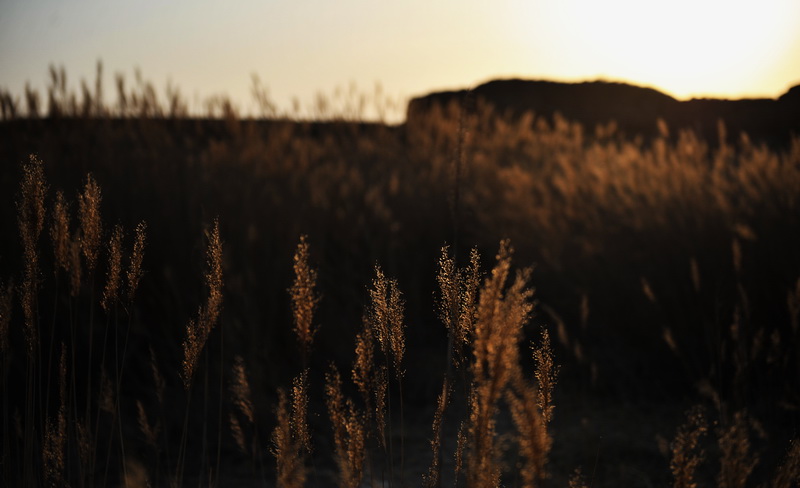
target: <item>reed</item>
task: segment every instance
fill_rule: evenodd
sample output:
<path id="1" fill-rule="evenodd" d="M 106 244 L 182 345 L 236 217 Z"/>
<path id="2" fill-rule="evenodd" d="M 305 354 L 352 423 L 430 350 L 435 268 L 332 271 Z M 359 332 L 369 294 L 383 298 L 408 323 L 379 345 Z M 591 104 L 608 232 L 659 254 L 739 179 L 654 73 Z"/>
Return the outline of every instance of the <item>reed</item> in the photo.
<path id="1" fill-rule="evenodd" d="M 389 380 L 393 375 L 398 385 L 399 403 L 400 419 L 400 478 L 404 478 L 404 418 L 402 381 L 404 374 L 402 363 L 405 351 L 404 301 L 396 279 L 387 278 L 380 267 L 376 265 L 374 270 L 375 276 L 372 281 L 372 286 L 369 290 L 370 301 L 367 313 L 367 325 L 371 330 L 368 337 L 373 337 L 374 346 L 380 353 L 383 360 L 382 366 L 373 356 L 374 364 L 371 369 L 375 378 L 373 384 L 375 395 L 375 419 L 379 441 L 385 450 L 384 457 L 389 469 L 390 484 L 394 482 L 395 476 L 394 429 L 391 421 L 393 405 Z"/>
<path id="2" fill-rule="evenodd" d="M 333 430 L 335 459 L 339 469 L 338 486 L 342 488 L 357 488 L 362 481 L 365 455 L 365 445 L 366 435 L 364 426 L 363 415 L 350 399 L 345 400 L 342 390 L 342 379 L 337 369 L 333 368 L 326 374 L 325 394 L 328 411 Z"/>
<path id="3" fill-rule="evenodd" d="M 700 446 L 700 441 L 708 429 L 706 420 L 701 408 L 695 408 L 687 413 L 687 422 L 680 427 L 672 444 L 671 461 L 670 466 L 673 478 L 673 487 L 678 488 L 695 488 L 699 485 L 695 480 L 695 472 L 705 458 L 705 452 Z"/>
<path id="4" fill-rule="evenodd" d="M 205 282 L 208 292 L 205 304 L 198 309 L 197 316 L 189 321 L 185 329 L 186 337 L 183 342 L 183 352 L 184 356 L 182 374 L 185 390 L 189 390 L 191 386 L 194 372 L 197 366 L 197 362 L 208 338 L 217 321 L 222 306 L 222 245 L 219 232 L 219 224 L 216 220 L 207 236 L 208 242 L 206 253 L 206 262 L 207 270 L 205 276 Z"/>
<path id="5" fill-rule="evenodd" d="M 294 329 L 300 346 L 303 368 L 307 368 L 311 347 L 316 330 L 313 326 L 313 313 L 320 299 L 315 292 L 316 280 L 316 271 L 309 264 L 309 246 L 307 242 L 307 238 L 304 234 L 300 239 L 295 253 L 293 266 L 295 278 L 290 291 L 291 302 L 294 322 Z"/>
<path id="6" fill-rule="evenodd" d="M 718 444 L 721 452 L 720 469 L 717 479 L 719 488 L 744 488 L 753 470 L 758 463 L 758 455 L 751 451 L 748 419 L 745 413 L 740 411 L 735 413 L 730 424 L 721 426 L 718 431 Z"/>
<path id="7" fill-rule="evenodd" d="M 129 305 L 133 300 L 140 281 L 143 275 L 142 262 L 143 262 L 144 250 L 146 243 L 146 232 L 147 226 L 146 222 L 142 221 L 137 225 L 135 232 L 135 242 L 131 253 L 129 265 L 126 274 L 127 281 L 126 296 Z"/>
<path id="8" fill-rule="evenodd" d="M 711 143 L 688 131 L 665 130 L 653 140 L 628 138 L 611 127 L 591 128 L 531 114 L 512 120 L 479 103 L 468 113 L 441 108 L 415 126 L 385 127 L 249 121 L 222 99 L 206 107 L 219 121 L 189 121 L 185 102 L 176 91 L 166 98 L 140 78 L 131 87 L 119 77 L 117 105 L 103 106 L 97 82 L 71 94 L 64 71 L 54 68 L 47 98 L 27 90 L 23 101 L 3 100 L 3 116 L 14 117 L 4 155 L 37 148 L 54 169 L 47 180 L 39 157 L 26 157 L 15 203 L 4 222 L 18 227 L 19 242 L 0 244 L 0 276 L 0 350 L 3 379 L 3 484 L 92 486 L 145 478 L 153 485 L 226 482 L 219 469 L 247 470 L 266 481 L 273 473 L 263 465 L 259 434 L 271 430 L 276 479 L 285 486 L 328 482 L 325 456 L 332 456 L 340 486 L 414 484 L 411 471 L 424 472 L 424 485 L 489 486 L 587 486 L 580 475 L 567 479 L 572 466 L 549 459 L 579 448 L 559 446 L 554 425 L 556 381 L 576 385 L 566 394 L 589 399 L 596 392 L 629 394 L 623 378 L 644 389 L 674 379 L 678 393 L 705 395 L 720 417 L 713 437 L 690 416 L 678 430 L 662 474 L 647 474 L 653 484 L 724 486 L 791 485 L 797 477 L 796 441 L 779 466 L 761 446 L 749 416 L 727 414 L 744 408 L 777 424 L 794 422 L 800 284 L 796 257 L 800 143 L 777 149 L 725 136 Z M 207 234 L 205 292 L 188 325 L 183 315 L 190 265 L 199 215 L 221 215 L 225 224 L 225 323 L 234 339 L 222 342 L 222 247 L 218 222 Z M 429 268 L 452 220 L 441 189 L 449 185 L 453 154 L 458 154 L 458 245 L 440 250 L 435 282 Z M 529 358 L 525 344 L 549 318 L 533 317 L 532 278 L 546 294 L 548 317 L 559 317 L 557 341 L 544 329 Z M 537 274 L 514 270 L 509 242 L 503 242 L 490 275 L 482 275 L 478 251 L 492 248 L 506 235 L 514 241 L 520 263 L 537 262 Z M 83 178 L 77 199 L 62 190 L 48 196 L 48 182 L 78 181 Z M 225 412 L 233 438 L 214 438 L 213 416 Z M 433 420 L 421 435 L 408 412 L 429 412 Z M 333 358 L 339 370 L 324 380 L 313 366 Z M 613 485 L 614 467 L 605 466 L 590 484 Z M 279 385 L 293 360 L 303 366 L 292 384 Z M 338 109 L 321 99 L 310 111 L 328 118 Z M 296 340 L 300 351 L 274 363 L 273 356 Z M 569 363 L 567 379 L 559 377 L 555 351 Z M 455 258 L 472 241 L 478 246 L 465 264 Z M 260 410 L 258 401 L 276 404 L 277 419 Z M 351 119 L 361 110 L 356 100 L 343 102 Z M 46 228 L 53 252 L 39 249 Z M 95 327 L 95 313 L 106 322 L 105 337 Z M 207 351 L 219 333 L 220 356 Z M 420 332 L 438 319 L 445 330 Z M 97 137 L 79 138 L 85 122 Z M 675 379 L 675 356 L 687 380 Z M 262 92 L 264 112 L 277 112 Z M 2 195 L 14 194 L 5 178 Z M 320 321 L 332 326 L 319 335 Z M 789 432 L 770 435 L 770 444 Z"/>
<path id="9" fill-rule="evenodd" d="M 36 360 L 35 354 L 39 344 L 39 338 L 37 308 L 37 292 L 40 284 L 38 242 L 44 225 L 45 213 L 44 201 L 47 190 L 42 162 L 32 154 L 23 168 L 23 177 L 20 188 L 20 196 L 17 204 L 18 210 L 18 222 L 19 232 L 23 247 L 24 259 L 24 277 L 22 287 L 22 303 L 25 322 L 24 329 L 28 355 L 32 360 Z"/>
<path id="10" fill-rule="evenodd" d="M 115 225 L 112 235 L 108 243 L 108 258 L 107 277 L 105 287 L 102 294 L 101 307 L 108 313 L 112 307 L 118 300 L 118 296 L 122 274 L 122 250 L 123 230 L 120 225 Z"/>
<path id="11" fill-rule="evenodd" d="M 507 385 L 517 371 L 519 353 L 517 348 L 523 325 L 527 322 L 533 306 L 531 299 L 533 291 L 526 287 L 530 270 L 519 271 L 511 285 L 505 289 L 510 272 L 512 251 L 509 242 L 502 241 L 496 258 L 497 263 L 481 288 L 478 302 L 473 340 L 474 358 L 472 365 L 473 378 L 469 424 L 469 438 L 470 448 L 467 458 L 467 482 L 469 486 L 499 486 L 501 471 L 498 447 L 496 443 L 496 417 L 498 413 L 498 402 L 503 397 Z"/>
<path id="12" fill-rule="evenodd" d="M 556 382 L 558 371 L 550 344 L 549 334 L 543 328 L 541 343 L 533 348 L 533 356 L 536 363 L 534 373 L 536 380 L 535 385 L 526 381 L 521 370 L 518 366 L 513 374 L 510 387 L 505 394 L 518 435 L 516 439 L 523 462 L 521 470 L 522 485 L 526 487 L 544 486 L 548 477 L 547 466 L 553 441 L 548 426 L 552 419 L 554 407 L 552 399 L 552 392 Z"/>
<path id="13" fill-rule="evenodd" d="M 307 458 L 312 452 L 311 436 L 308 427 L 307 419 L 309 395 L 308 397 L 307 371 L 294 378 L 289 400 L 284 390 L 279 390 L 276 416 L 277 423 L 272 435 L 272 452 L 277 462 L 277 486 L 288 488 L 298 488 L 304 486 L 308 477 L 306 464 Z"/>
<path id="14" fill-rule="evenodd" d="M 98 261 L 98 257 L 102 236 L 102 224 L 100 206 L 101 206 L 102 196 L 101 190 L 93 176 L 90 173 L 87 177 L 84 190 L 78 197 L 78 211 L 80 226 L 80 244 L 81 252 L 85 259 L 90 275 L 94 270 Z"/>

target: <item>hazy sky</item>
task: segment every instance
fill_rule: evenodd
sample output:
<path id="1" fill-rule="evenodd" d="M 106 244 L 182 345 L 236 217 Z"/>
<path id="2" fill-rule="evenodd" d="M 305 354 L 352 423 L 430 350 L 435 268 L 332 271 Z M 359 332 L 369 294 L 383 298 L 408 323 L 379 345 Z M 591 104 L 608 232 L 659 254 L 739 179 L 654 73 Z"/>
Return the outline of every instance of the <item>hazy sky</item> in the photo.
<path id="1" fill-rule="evenodd" d="M 506 0 L 484 1 L 458 0 L 247 0 L 205 1 L 201 0 L 135 1 L 107 0 L 0 0 L 0 86 L 21 94 L 26 81 L 39 88 L 46 86 L 48 65 L 63 65 L 74 89 L 82 77 L 93 82 L 96 61 L 104 61 L 107 91 L 113 92 L 113 74 L 120 72 L 132 79 L 135 66 L 162 91 L 170 79 L 190 99 L 225 93 L 245 109 L 250 103 L 251 75 L 257 73 L 278 104 L 288 108 L 292 96 L 309 103 L 317 91 L 332 93 L 335 88 L 356 84 L 360 92 L 372 93 L 378 82 L 386 93 L 402 100 L 437 89 L 468 87 L 498 77 L 525 77 L 574 81 L 604 78 L 655 87 L 681 99 L 693 96 L 777 96 L 800 81 L 800 0 L 669 0 Z"/>

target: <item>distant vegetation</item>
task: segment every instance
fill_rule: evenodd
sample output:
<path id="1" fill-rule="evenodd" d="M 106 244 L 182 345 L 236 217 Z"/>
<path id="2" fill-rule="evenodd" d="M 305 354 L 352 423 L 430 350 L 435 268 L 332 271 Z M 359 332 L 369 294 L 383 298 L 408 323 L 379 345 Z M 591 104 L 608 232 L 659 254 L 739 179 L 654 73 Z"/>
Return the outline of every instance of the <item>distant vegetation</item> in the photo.
<path id="1" fill-rule="evenodd" d="M 756 143 L 766 143 L 775 149 L 785 149 L 800 132 L 800 85 L 796 85 L 776 99 L 750 99 L 736 100 L 714 99 L 697 99 L 679 101 L 654 89 L 629 85 L 624 83 L 600 81 L 577 83 L 510 79 L 487 82 L 470 90 L 434 93 L 411 100 L 407 113 L 410 124 L 419 116 L 423 116 L 434 105 L 445 105 L 454 101 L 464 100 L 491 104 L 497 112 L 509 116 L 519 116 L 528 111 L 551 119 L 556 113 L 571 121 L 580 123 L 589 131 L 599 125 L 612 124 L 629 137 L 651 138 L 660 135 L 656 121 L 661 120 L 671 128 L 675 137 L 683 130 L 690 130 L 700 137 L 712 142 L 717 139 L 720 121 L 726 125 L 727 142 L 735 144 L 743 131 Z"/>
<path id="2" fill-rule="evenodd" d="M 107 104 L 102 82 L 78 96 L 67 89 L 64 72 L 54 71 L 47 97 L 28 91 L 24 111 L 9 93 L 2 93 L 0 204 L 0 337 L 3 410 L 2 473 L 3 485 L 140 486 L 259 484 L 286 486 L 646 486 L 795 487 L 800 473 L 800 253 L 800 138 L 772 147 L 718 124 L 714 139 L 656 121 L 650 137 L 630 137 L 613 123 L 587 127 L 557 115 L 499 110 L 484 101 L 459 97 L 430 105 L 401 126 L 358 122 L 359 109 L 321 112 L 318 120 L 244 118 L 221 97 L 204 118 L 189 115 L 177 90 L 160 98 L 145 81 L 129 92 L 119 80 L 118 101 Z"/>

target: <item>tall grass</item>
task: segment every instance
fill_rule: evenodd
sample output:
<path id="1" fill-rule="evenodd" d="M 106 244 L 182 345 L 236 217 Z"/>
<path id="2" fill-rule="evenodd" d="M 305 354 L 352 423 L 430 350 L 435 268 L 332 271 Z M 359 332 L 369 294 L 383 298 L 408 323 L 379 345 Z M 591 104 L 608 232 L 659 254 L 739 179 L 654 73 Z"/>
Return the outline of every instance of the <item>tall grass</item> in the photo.
<path id="1" fill-rule="evenodd" d="M 7 170 L 0 179 L 4 231 L 20 236 L 0 243 L 0 339 L 3 403 L 3 482 L 8 485 L 222 484 L 239 475 L 270 485 L 597 486 L 616 484 L 604 468 L 613 454 L 576 461 L 560 436 L 580 419 L 570 418 L 572 403 L 597 398 L 625 409 L 640 402 L 667 403 L 682 412 L 688 403 L 705 403 L 705 423 L 692 413 L 650 478 L 674 486 L 791 486 L 797 476 L 796 431 L 798 322 L 800 142 L 776 150 L 741 137 L 738 143 L 700 140 L 688 130 L 641 141 L 607 127 L 585 128 L 561 119 L 507 118 L 478 101 L 473 110 L 439 106 L 413 126 L 245 120 L 229 108 L 226 120 L 189 120 L 180 102 L 122 90 L 122 113 L 101 104 L 103 87 L 85 90 L 85 103 L 67 93 L 65 75 L 54 72 L 49 119 L 3 121 L 0 156 L 10 169 L 25 160 L 22 172 Z M 459 225 L 454 229 L 447 196 L 454 157 L 459 160 Z M 667 438 L 679 422 L 664 418 L 659 428 Z M 492 254 L 502 241 L 490 270 L 483 270 L 480 257 Z M 27 103 L 46 115 L 32 91 Z"/>

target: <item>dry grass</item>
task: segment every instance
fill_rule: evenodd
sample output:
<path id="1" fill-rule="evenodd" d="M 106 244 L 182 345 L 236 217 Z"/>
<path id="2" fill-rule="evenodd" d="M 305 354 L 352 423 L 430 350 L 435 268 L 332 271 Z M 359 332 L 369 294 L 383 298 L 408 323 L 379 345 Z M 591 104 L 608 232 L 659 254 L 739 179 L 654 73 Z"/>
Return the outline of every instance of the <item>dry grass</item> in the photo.
<path id="1" fill-rule="evenodd" d="M 285 391 L 279 391 L 279 401 L 276 414 L 277 426 L 273 433 L 273 446 L 272 451 L 277 461 L 277 486 L 289 488 L 305 486 L 306 480 L 306 469 L 303 463 L 303 458 L 299 455 L 302 448 L 302 441 L 298 439 L 292 427 L 291 416 Z"/>
<path id="2" fill-rule="evenodd" d="M 146 229 L 147 227 L 145 222 L 140 222 L 137 226 L 135 230 L 136 235 L 134 245 L 132 250 L 128 269 L 126 273 L 127 281 L 127 298 L 128 304 L 132 302 L 134 297 L 143 273 L 142 264 L 146 239 Z"/>
<path id="3" fill-rule="evenodd" d="M 24 275 L 22 289 L 22 303 L 25 320 L 24 328 L 29 357 L 33 358 L 38 345 L 37 302 L 37 292 L 39 285 L 39 265 L 38 242 L 44 223 L 45 212 L 44 207 L 44 196 L 47 190 L 47 185 L 44 179 L 44 172 L 41 161 L 32 156 L 23 168 L 23 178 L 20 190 L 20 199 L 17 204 L 19 232 L 24 252 Z"/>
<path id="4" fill-rule="evenodd" d="M 208 290 L 208 296 L 205 304 L 198 309 L 197 317 L 190 320 L 186 327 L 186 337 L 183 343 L 183 351 L 184 355 L 182 377 L 186 390 L 190 388 L 197 362 L 212 329 L 216 325 L 222 303 L 222 245 L 219 230 L 219 225 L 216 221 L 207 237 L 208 241 L 206 256 L 206 261 L 207 270 L 205 276 L 205 283 Z"/>
<path id="5" fill-rule="evenodd" d="M 70 223 L 70 219 L 69 206 L 65 200 L 64 195 L 62 191 L 58 191 L 53 205 L 52 216 L 52 224 L 50 229 L 50 233 L 53 245 L 53 249 L 55 257 L 55 267 L 56 273 L 60 270 L 68 272 L 70 268 L 70 235 L 69 231 Z"/>
<path id="6" fill-rule="evenodd" d="M 469 445 L 466 460 L 466 474 L 468 486 L 499 486 L 501 472 L 499 447 L 497 445 L 496 418 L 498 414 L 498 403 L 505 393 L 507 385 L 518 371 L 519 352 L 518 347 L 522 332 L 522 327 L 528 320 L 533 307 L 531 300 L 533 291 L 527 287 L 530 270 L 519 271 L 510 286 L 505 290 L 511 267 L 512 251 L 508 242 L 503 240 L 497 255 L 497 263 L 481 289 L 478 302 L 473 339 L 474 361 L 471 368 L 472 378 L 468 439 Z"/>
<path id="7" fill-rule="evenodd" d="M 309 264 L 309 247 L 306 236 L 301 236 L 294 257 L 294 269 L 295 279 L 290 291 L 295 330 L 299 343 L 304 365 L 307 363 L 315 331 L 312 324 L 314 311 L 320 299 L 315 294 L 316 272 Z"/>
<path id="8" fill-rule="evenodd" d="M 272 435 L 272 452 L 276 459 L 277 483 L 278 487 L 299 487 L 305 485 L 307 477 L 306 457 L 312 453 L 312 443 L 307 421 L 308 409 L 308 398 L 307 371 L 294 379 L 291 391 L 291 405 L 284 390 L 279 390 L 276 417 L 277 423 Z"/>
<path id="9" fill-rule="evenodd" d="M 619 486 L 602 466 L 588 481 L 557 455 L 578 447 L 559 447 L 559 428 L 584 419 L 564 419 L 563 387 L 572 401 L 597 394 L 637 404 L 626 384 L 689 401 L 706 401 L 720 418 L 715 440 L 703 435 L 707 428 L 693 413 L 677 432 L 660 474 L 648 474 L 654 485 L 695 486 L 795 486 L 799 453 L 795 440 L 779 465 L 774 448 L 797 434 L 781 429 L 795 419 L 800 284 L 799 233 L 800 142 L 776 151 L 743 138 L 738 145 L 700 140 L 689 131 L 642 142 L 601 127 L 596 133 L 560 119 L 505 118 L 482 106 L 462 116 L 453 106 L 436 109 L 417 126 L 397 128 L 254 122 L 238 119 L 232 106 L 214 108 L 225 120 L 189 122 L 178 96 L 162 107 L 151 89 L 133 93 L 120 81 L 118 109 L 99 104 L 99 88 L 71 98 L 63 74 L 55 70 L 47 108 L 30 93 L 28 110 L 81 118 L 62 123 L 99 134 L 90 152 L 81 137 L 45 130 L 44 120 L 15 121 L 31 130 L 7 144 L 2 157 L 26 161 L 19 182 L 0 181 L 17 202 L 6 202 L 4 222 L 18 222 L 19 241 L 0 247 L 0 349 L 3 378 L 3 442 L 3 484 L 91 486 L 138 480 L 151 485 L 225 483 L 220 473 L 235 473 L 282 486 L 404 486 L 420 480 L 427 486 Z M 446 197 L 454 154 L 461 162 L 459 240 L 476 248 L 440 248 L 453 224 Z M 504 237 L 512 237 L 517 253 L 503 240 L 492 270 L 485 275 L 478 258 Z M 204 292 L 195 301 L 194 260 L 205 252 Z M 771 422 L 767 441 L 753 428 L 756 415 Z M 73 202 L 63 190 L 49 195 L 49 184 L 82 189 Z M 533 279 L 547 316 L 534 318 Z M 16 157 L 23 147 L 39 147 L 44 159 Z M 202 244 L 197 238 L 209 216 L 218 215 Z M 275 465 L 261 459 L 269 437 Z M 559 331 L 552 344 L 546 323 L 552 318 Z M 524 344 L 541 329 L 530 356 Z M 109 119 L 116 109 L 131 119 Z M 326 375 L 321 364 L 336 363 Z M 536 274 L 524 266 L 536 260 Z M 659 427 L 670 438 L 671 424 Z"/>
<path id="10" fill-rule="evenodd" d="M 80 225 L 80 245 L 81 251 L 86 261 L 87 267 L 90 274 L 94 271 L 98 260 L 98 254 L 101 241 L 102 231 L 102 222 L 100 212 L 100 207 L 102 198 L 101 191 L 99 186 L 91 174 L 89 174 L 83 192 L 78 197 L 78 213 Z"/>
<path id="11" fill-rule="evenodd" d="M 748 417 L 744 412 L 738 412 L 734 415 L 730 425 L 722 425 L 718 433 L 718 442 L 721 453 L 720 470 L 717 479 L 718 487 L 723 488 L 742 488 L 746 486 L 748 479 L 759 460 L 757 455 L 751 451 Z"/>
<path id="12" fill-rule="evenodd" d="M 122 250 L 123 230 L 121 226 L 115 225 L 112 235 L 108 243 L 108 263 L 106 284 L 102 294 L 101 307 L 108 312 L 112 305 L 117 302 L 122 272 Z"/>
<path id="13" fill-rule="evenodd" d="M 673 487 L 678 488 L 694 488 L 698 486 L 695 480 L 695 472 L 699 464 L 703 462 L 705 455 L 704 451 L 699 447 L 699 441 L 706 432 L 708 428 L 701 409 L 695 408 L 687 414 L 687 422 L 680 427 L 672 445 L 671 469 L 674 480 Z"/>
<path id="14" fill-rule="evenodd" d="M 350 399 L 345 400 L 342 391 L 342 383 L 341 376 L 334 367 L 326 376 L 325 390 L 329 416 L 332 424 L 336 463 L 339 469 L 339 479 L 338 484 L 340 488 L 357 488 L 361 483 L 366 453 L 365 449 L 366 435 L 363 416 Z"/>

